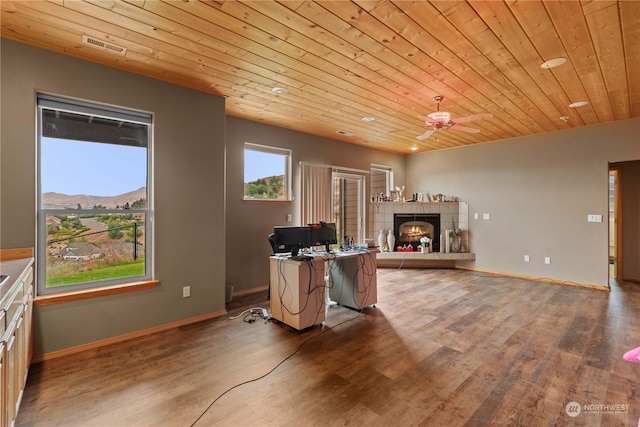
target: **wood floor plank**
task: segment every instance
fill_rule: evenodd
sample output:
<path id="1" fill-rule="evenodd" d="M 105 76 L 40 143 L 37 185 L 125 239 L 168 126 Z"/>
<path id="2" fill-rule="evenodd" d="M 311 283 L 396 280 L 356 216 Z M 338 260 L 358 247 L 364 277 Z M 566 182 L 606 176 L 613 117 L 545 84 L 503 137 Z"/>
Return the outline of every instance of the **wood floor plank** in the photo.
<path id="1" fill-rule="evenodd" d="M 16 426 L 301 426 L 463 426 L 546 426 L 637 425 L 640 414 L 640 365 L 622 360 L 622 353 L 640 344 L 640 286 L 614 282 L 611 292 L 460 270 L 379 269 L 378 276 L 378 304 L 361 312 L 339 306 L 330 307 L 325 325 L 298 332 L 275 321 L 248 323 L 241 319 L 213 319 L 32 365 Z M 268 307 L 268 292 L 234 297 L 226 309 L 233 315 L 255 306 Z M 574 418 L 565 413 L 565 405 L 573 400 L 588 410 Z M 597 405 L 628 405 L 624 411 L 606 411 Z"/>

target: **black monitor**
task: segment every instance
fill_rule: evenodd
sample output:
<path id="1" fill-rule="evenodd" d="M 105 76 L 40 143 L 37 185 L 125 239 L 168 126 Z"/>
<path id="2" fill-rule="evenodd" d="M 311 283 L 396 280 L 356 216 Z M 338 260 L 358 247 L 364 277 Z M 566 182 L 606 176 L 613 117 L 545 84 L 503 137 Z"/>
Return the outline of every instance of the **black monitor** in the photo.
<path id="1" fill-rule="evenodd" d="M 315 246 L 324 245 L 327 252 L 330 252 L 330 244 L 337 244 L 336 223 L 331 223 L 321 222 L 314 224 L 309 224 L 310 232 L 310 241 L 309 239 L 310 246 Z"/>
<path id="2" fill-rule="evenodd" d="M 301 248 L 308 247 L 310 238 L 310 228 L 307 226 L 296 227 L 286 226 L 276 226 L 273 233 L 274 249 L 274 253 L 284 253 L 291 252 L 291 256 L 296 256 Z"/>

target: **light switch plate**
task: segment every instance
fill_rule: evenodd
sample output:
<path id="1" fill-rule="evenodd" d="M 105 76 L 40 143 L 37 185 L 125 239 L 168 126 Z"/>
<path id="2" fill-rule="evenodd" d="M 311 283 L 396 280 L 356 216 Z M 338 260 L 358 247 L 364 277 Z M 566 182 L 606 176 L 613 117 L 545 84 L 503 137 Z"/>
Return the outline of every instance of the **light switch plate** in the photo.
<path id="1" fill-rule="evenodd" d="M 588 222 L 602 222 L 602 215 L 596 214 L 588 214 Z"/>
<path id="2" fill-rule="evenodd" d="M 550 258 L 551 257 L 545 257 L 544 259 L 544 263 L 546 264 L 550 264 L 551 263 Z"/>
<path id="3" fill-rule="evenodd" d="M 483 220 L 490 220 L 490 214 L 488 213 L 483 213 Z"/>

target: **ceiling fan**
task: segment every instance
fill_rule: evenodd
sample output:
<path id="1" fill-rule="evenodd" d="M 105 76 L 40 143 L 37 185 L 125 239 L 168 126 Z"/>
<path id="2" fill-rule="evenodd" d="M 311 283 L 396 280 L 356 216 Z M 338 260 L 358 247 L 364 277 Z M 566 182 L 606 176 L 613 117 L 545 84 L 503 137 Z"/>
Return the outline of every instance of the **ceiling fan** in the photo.
<path id="1" fill-rule="evenodd" d="M 490 113 L 483 113 L 452 119 L 450 113 L 445 111 L 440 111 L 440 104 L 444 98 L 443 96 L 436 96 L 432 99 L 437 105 L 437 111 L 429 114 L 426 116 L 417 116 L 421 119 L 424 120 L 426 125 L 429 129 L 423 134 L 417 137 L 418 140 L 423 140 L 428 138 L 433 133 L 438 130 L 444 129 L 447 130 L 456 130 L 471 133 L 479 133 L 480 129 L 471 128 L 458 125 L 461 123 L 490 118 L 494 115 Z"/>

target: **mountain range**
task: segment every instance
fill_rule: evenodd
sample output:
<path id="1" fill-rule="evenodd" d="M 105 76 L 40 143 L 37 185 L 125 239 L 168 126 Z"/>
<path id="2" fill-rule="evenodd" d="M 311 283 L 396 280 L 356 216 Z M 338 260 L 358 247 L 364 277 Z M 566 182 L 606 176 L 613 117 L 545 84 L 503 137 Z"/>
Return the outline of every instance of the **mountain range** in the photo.
<path id="1" fill-rule="evenodd" d="M 78 205 L 85 209 L 89 209 L 99 205 L 111 209 L 116 208 L 116 206 L 123 206 L 127 203 L 131 204 L 138 200 L 147 198 L 146 187 L 142 187 L 136 190 L 115 196 L 98 196 L 79 194 L 81 195 L 70 195 L 53 192 L 43 193 L 42 198 L 43 209 L 77 209 Z"/>

